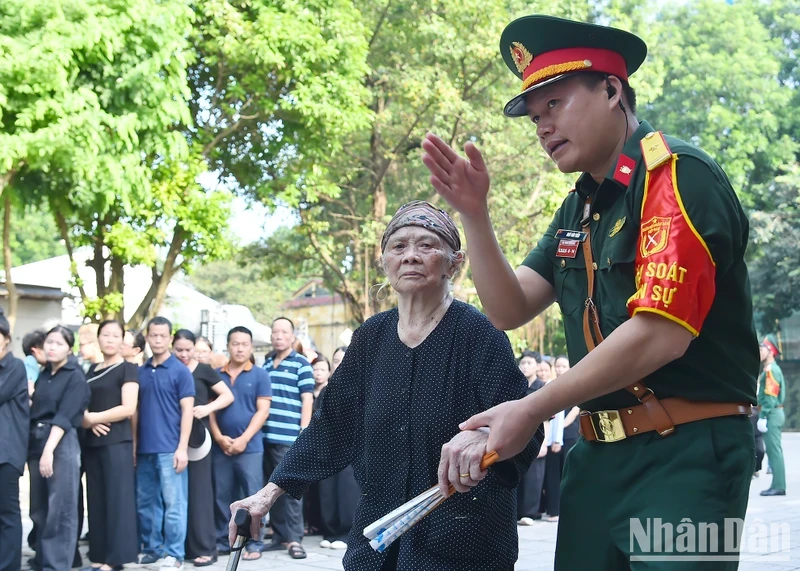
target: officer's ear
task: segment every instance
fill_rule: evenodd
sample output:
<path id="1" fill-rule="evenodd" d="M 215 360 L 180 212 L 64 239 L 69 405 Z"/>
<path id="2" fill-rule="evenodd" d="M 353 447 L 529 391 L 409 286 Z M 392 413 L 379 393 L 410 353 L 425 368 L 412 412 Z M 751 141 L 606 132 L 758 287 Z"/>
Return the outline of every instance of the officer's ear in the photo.
<path id="1" fill-rule="evenodd" d="M 616 93 L 620 93 L 618 104 L 619 108 L 625 113 L 626 109 L 623 103 L 621 94 L 620 90 L 621 86 L 619 79 L 613 76 L 606 76 L 606 90 L 609 101 L 618 94 Z M 619 88 L 614 84 L 619 83 Z"/>

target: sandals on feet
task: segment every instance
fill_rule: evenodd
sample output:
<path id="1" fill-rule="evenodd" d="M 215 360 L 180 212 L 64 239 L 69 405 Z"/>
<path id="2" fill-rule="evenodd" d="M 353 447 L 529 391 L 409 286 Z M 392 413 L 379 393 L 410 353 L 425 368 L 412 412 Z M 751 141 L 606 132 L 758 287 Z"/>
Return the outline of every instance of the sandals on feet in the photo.
<path id="1" fill-rule="evenodd" d="M 217 556 L 201 556 L 194 559 L 193 563 L 195 567 L 203 567 L 212 565 L 217 562 L 218 558 Z"/>
<path id="2" fill-rule="evenodd" d="M 255 551 L 252 552 L 248 551 L 244 551 L 242 555 L 242 559 L 249 561 L 252 561 L 257 560 L 261 558 L 261 552 Z"/>
<path id="3" fill-rule="evenodd" d="M 292 559 L 304 559 L 308 556 L 305 551 L 301 545 L 296 544 L 288 547 L 288 553 Z"/>

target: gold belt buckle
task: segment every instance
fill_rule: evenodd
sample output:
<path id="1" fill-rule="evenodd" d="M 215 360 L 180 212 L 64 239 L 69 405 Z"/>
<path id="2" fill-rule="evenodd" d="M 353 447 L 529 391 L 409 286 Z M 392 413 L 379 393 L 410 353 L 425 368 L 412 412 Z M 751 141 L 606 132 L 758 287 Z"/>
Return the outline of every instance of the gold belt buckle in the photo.
<path id="1" fill-rule="evenodd" d="M 597 441 L 606 442 L 615 442 L 627 438 L 618 410 L 606 410 L 590 413 L 590 419 Z"/>

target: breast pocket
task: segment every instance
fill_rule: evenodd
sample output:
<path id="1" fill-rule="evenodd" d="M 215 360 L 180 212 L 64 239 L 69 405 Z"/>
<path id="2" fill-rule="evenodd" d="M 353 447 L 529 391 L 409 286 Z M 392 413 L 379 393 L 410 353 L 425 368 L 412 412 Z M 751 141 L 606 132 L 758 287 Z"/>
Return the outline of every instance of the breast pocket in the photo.
<path id="1" fill-rule="evenodd" d="M 628 318 L 627 307 L 627 300 L 636 292 L 635 273 L 636 252 L 638 247 L 638 227 L 632 226 L 624 229 L 612 238 L 607 238 L 603 245 L 600 257 L 596 260 L 598 267 L 596 288 L 597 292 L 596 296 L 602 306 L 601 317 L 604 332 L 608 329 L 613 330 Z"/>
<path id="2" fill-rule="evenodd" d="M 565 316 L 573 315 L 578 308 L 583 307 L 587 294 L 587 278 L 583 254 L 580 248 L 575 258 L 556 258 L 555 263 L 556 267 L 554 273 L 555 289 L 560 309 Z"/>

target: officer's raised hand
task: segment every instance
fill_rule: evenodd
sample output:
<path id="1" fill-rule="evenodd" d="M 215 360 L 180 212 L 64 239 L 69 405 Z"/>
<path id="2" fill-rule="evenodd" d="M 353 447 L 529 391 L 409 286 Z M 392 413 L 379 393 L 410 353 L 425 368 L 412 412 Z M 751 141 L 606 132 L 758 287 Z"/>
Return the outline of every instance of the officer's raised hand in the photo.
<path id="1" fill-rule="evenodd" d="M 422 143 L 425 153 L 422 160 L 431 173 L 430 181 L 438 193 L 456 210 L 464 217 L 479 216 L 487 212 L 487 199 L 490 183 L 489 175 L 481 153 L 472 142 L 467 142 L 464 147 L 466 158 L 459 155 L 446 143 L 433 133 L 428 133 Z"/>

